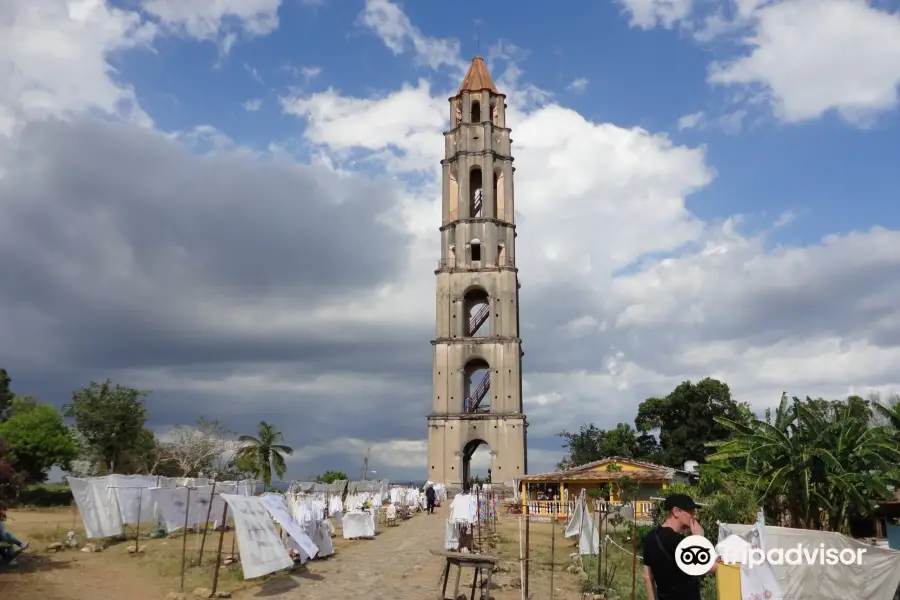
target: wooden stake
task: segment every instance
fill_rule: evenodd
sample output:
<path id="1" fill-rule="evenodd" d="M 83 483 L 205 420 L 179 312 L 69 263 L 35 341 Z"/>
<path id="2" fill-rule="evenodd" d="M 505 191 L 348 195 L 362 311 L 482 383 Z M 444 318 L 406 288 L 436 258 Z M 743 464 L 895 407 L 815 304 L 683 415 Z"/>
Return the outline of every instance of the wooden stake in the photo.
<path id="1" fill-rule="evenodd" d="M 530 565 L 530 506 L 526 502 L 525 517 L 525 578 L 523 583 L 525 596 L 526 600 L 530 598 L 529 589 Z"/>
<path id="2" fill-rule="evenodd" d="M 138 511 L 138 520 L 136 525 L 135 550 L 135 554 L 137 554 L 139 550 L 139 545 L 140 527 L 142 504 L 143 489 L 141 489 L 139 494 Z"/>
<path id="3" fill-rule="evenodd" d="M 633 505 L 633 533 L 632 537 L 633 541 L 633 554 L 632 577 L 632 600 L 636 600 L 636 582 L 637 560 L 637 532 L 636 509 L 636 505 Z"/>
<path id="4" fill-rule="evenodd" d="M 549 599 L 553 600 L 554 594 L 554 582 L 555 560 L 555 540 L 557 521 L 555 513 L 552 517 L 551 550 L 551 555 L 550 588 L 550 592 Z"/>
<path id="5" fill-rule="evenodd" d="M 211 517 L 211 511 L 216 488 L 216 481 L 214 481 L 212 487 L 209 503 L 206 519 L 198 559 L 198 566 L 202 564 L 203 555 L 208 528 Z"/>
<path id="6" fill-rule="evenodd" d="M 187 493 L 186 508 L 183 532 L 183 540 L 182 553 L 181 568 L 180 591 L 184 593 L 184 586 L 185 568 L 186 556 L 187 530 L 189 517 L 190 501 L 190 496 L 191 488 L 187 487 Z"/>
<path id="7" fill-rule="evenodd" d="M 525 593 L 525 587 L 524 582 L 525 578 L 524 571 L 525 566 L 523 550 L 522 514 L 520 514 L 518 518 L 519 548 L 520 583 L 521 596 L 521 600 L 526 600 Z"/>
<path id="8" fill-rule="evenodd" d="M 605 537 L 601 538 L 601 528 L 604 521 L 603 516 L 601 513 L 601 505 L 599 502 L 595 502 L 595 509 L 592 521 L 595 525 L 598 537 L 597 571 L 597 585 L 599 590 L 604 588 L 602 575 L 603 571 L 602 566 L 602 560 L 603 556 L 602 549 L 602 545 L 605 540 Z"/>
<path id="9" fill-rule="evenodd" d="M 212 586 L 212 594 L 215 595 L 217 588 L 218 581 L 221 562 L 221 557 L 225 531 L 225 527 L 224 524 L 227 518 L 227 513 L 228 507 L 226 502 L 223 510 L 222 521 L 223 525 L 221 530 L 218 544 L 216 564 L 214 571 L 214 576 Z"/>

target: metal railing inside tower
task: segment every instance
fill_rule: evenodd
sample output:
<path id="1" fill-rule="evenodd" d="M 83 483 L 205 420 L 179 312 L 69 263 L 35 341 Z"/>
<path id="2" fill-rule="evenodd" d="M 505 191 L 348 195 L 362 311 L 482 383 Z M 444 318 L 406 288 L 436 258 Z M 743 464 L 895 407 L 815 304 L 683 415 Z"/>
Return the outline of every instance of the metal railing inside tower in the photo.
<path id="1" fill-rule="evenodd" d="M 492 260 L 473 261 L 469 263 L 461 259 L 455 258 L 438 259 L 438 270 L 461 268 L 465 268 L 474 265 L 484 267 L 499 267 L 516 268 L 515 257 L 498 257 Z"/>

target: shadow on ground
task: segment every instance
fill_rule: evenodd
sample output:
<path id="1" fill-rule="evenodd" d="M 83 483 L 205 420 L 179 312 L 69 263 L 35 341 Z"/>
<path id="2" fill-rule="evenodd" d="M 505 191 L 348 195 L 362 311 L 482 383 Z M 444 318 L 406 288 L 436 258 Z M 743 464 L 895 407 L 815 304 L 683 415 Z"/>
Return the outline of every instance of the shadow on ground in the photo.
<path id="1" fill-rule="evenodd" d="M 0 564 L 0 574 L 8 575 L 34 573 L 55 570 L 70 569 L 75 558 L 61 558 L 54 556 L 34 554 L 26 553 L 19 554 L 16 559 L 18 564 L 15 566 L 11 566 L 4 564 Z"/>

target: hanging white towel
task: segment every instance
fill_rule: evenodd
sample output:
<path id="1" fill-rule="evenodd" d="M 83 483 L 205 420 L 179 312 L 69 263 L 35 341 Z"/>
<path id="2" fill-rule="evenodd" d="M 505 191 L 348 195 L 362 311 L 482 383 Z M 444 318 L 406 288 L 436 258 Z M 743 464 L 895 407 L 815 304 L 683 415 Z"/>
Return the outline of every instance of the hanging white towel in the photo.
<path id="1" fill-rule="evenodd" d="M 121 515 L 114 491 L 109 486 L 109 477 L 95 478 L 91 480 L 68 477 L 67 479 L 83 521 L 87 537 L 93 539 L 117 536 L 123 534 L 123 525 Z"/>

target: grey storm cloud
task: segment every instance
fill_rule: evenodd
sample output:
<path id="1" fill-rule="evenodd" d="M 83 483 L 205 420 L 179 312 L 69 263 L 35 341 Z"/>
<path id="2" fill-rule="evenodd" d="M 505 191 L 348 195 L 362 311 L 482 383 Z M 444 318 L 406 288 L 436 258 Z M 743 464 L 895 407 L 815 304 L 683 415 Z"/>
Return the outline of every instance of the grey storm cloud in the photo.
<path id="1" fill-rule="evenodd" d="M 390 182 L 340 176 L 320 167 L 272 163 L 235 153 L 197 156 L 171 137 L 123 124 L 84 119 L 69 123 L 56 121 L 29 124 L 0 181 L 0 263 L 4 267 L 0 294 L 0 364 L 10 371 L 16 389 L 62 404 L 74 388 L 107 377 L 153 390 L 153 369 L 184 380 L 217 380 L 258 366 L 277 377 L 288 375 L 299 381 L 333 373 L 376 374 L 389 383 L 401 372 L 406 379 L 353 397 L 291 390 L 254 397 L 242 389 L 229 393 L 171 389 L 155 390 L 149 401 L 152 426 L 189 423 L 202 413 L 244 433 L 262 418 L 282 424 L 291 442 L 300 445 L 336 435 L 377 440 L 400 436 L 419 437 L 430 394 L 429 328 L 400 329 L 389 336 L 362 329 L 355 341 L 329 341 L 327 332 L 311 335 L 196 326 L 197 317 L 214 315 L 219 305 L 238 305 L 275 297 L 299 313 L 397 279 L 405 263 L 406 235 L 379 217 L 397 201 L 398 189 Z M 402 401 L 423 407 L 398 419 L 393 409 Z M 130 382 L 130 373 L 144 373 Z"/>
<path id="2" fill-rule="evenodd" d="M 0 183 L 0 205 L 2 209 L 0 252 L 7 283 L 0 290 L 0 299 L 7 310 L 4 336 L 26 346 L 35 340 L 18 326 L 32 324 L 52 337 L 60 357 L 89 365 L 126 366 L 180 364 L 190 357 L 220 361 L 254 356 L 272 360 L 310 352 L 329 353 L 302 341 L 222 338 L 193 330 L 192 320 L 213 307 L 209 301 L 251 302 L 260 297 L 282 298 L 301 311 L 322 305 L 345 293 L 390 281 L 401 269 L 405 236 L 377 217 L 394 202 L 395 187 L 355 178 L 342 178 L 320 167 L 270 164 L 235 155 L 194 156 L 181 143 L 151 131 L 93 120 L 72 123 L 53 121 L 29 125 Z M 183 348 L 185 356 L 175 356 L 173 348 Z"/>

